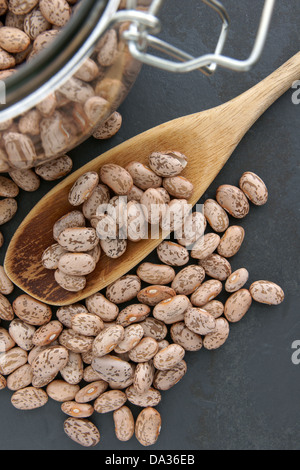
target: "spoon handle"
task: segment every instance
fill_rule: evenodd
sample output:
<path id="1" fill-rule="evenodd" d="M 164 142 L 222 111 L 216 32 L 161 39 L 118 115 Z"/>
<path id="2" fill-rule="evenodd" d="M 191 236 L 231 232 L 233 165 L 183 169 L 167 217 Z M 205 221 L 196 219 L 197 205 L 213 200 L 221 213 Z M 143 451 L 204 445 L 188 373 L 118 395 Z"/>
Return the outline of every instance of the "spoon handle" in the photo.
<path id="1" fill-rule="evenodd" d="M 299 52 L 291 58 L 285 63 L 262 81 L 253 87 L 224 105 L 224 113 L 226 107 L 228 113 L 227 118 L 229 118 L 233 129 L 239 129 L 241 139 L 244 135 L 262 114 L 282 95 L 291 88 L 294 82 L 300 79 L 300 52 Z M 229 110 L 231 107 L 231 113 Z"/>

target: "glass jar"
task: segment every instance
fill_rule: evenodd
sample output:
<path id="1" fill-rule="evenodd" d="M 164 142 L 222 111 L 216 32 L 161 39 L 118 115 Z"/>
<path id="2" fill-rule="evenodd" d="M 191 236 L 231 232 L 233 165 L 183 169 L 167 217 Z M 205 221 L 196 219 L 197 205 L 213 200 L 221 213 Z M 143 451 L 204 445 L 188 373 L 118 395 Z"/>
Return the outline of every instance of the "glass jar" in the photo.
<path id="1" fill-rule="evenodd" d="M 35 38 L 27 56 L 26 62 L 16 69 L 0 71 L 0 173 L 18 169 L 28 169 L 64 154 L 88 138 L 99 125 L 103 124 L 124 100 L 132 86 L 140 70 L 142 62 L 175 72 L 185 72 L 198 69 L 207 74 L 213 73 L 218 65 L 236 70 L 248 70 L 258 58 L 262 50 L 275 0 L 266 0 L 258 35 L 251 55 L 247 61 L 238 61 L 220 55 L 228 33 L 229 18 L 223 6 L 217 0 L 202 0 L 216 10 L 222 20 L 222 28 L 215 52 L 196 58 L 160 40 L 151 34 L 160 31 L 160 22 L 156 16 L 163 0 L 82 0 L 76 4 L 76 0 L 61 0 L 73 14 L 63 27 L 58 24 L 52 25 L 50 31 L 44 31 Z M 149 53 L 149 48 L 154 48 L 176 59 L 176 61 L 154 56 Z"/>

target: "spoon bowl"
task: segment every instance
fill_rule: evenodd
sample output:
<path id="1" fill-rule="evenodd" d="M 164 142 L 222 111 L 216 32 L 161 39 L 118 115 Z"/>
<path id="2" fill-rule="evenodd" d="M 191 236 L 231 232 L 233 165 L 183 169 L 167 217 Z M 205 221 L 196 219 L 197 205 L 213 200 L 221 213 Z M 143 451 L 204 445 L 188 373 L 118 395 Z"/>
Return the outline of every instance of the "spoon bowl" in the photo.
<path id="1" fill-rule="evenodd" d="M 42 252 L 54 242 L 52 229 L 55 222 L 66 213 L 75 209 L 68 203 L 68 192 L 78 177 L 88 171 L 99 171 L 102 165 L 110 162 L 125 166 L 132 161 L 139 161 L 147 166 L 149 154 L 156 151 L 176 150 L 188 156 L 188 164 L 182 174 L 194 184 L 194 192 L 188 203 L 195 205 L 223 167 L 244 135 L 253 124 L 273 102 L 291 87 L 294 81 L 300 79 L 300 52 L 268 77 L 245 93 L 222 105 L 202 112 L 182 117 L 155 127 L 125 142 L 94 159 L 67 177 L 44 196 L 25 218 L 14 235 L 9 245 L 4 263 L 5 271 L 13 283 L 34 298 L 51 305 L 62 306 L 77 302 L 104 288 L 133 268 L 158 246 L 166 234 L 162 234 L 160 238 L 143 240 L 137 243 L 129 242 L 125 253 L 120 259 L 112 259 L 103 254 L 95 270 L 88 276 L 85 289 L 79 292 L 70 292 L 61 288 L 54 279 L 54 271 L 44 268 L 41 262 Z"/>

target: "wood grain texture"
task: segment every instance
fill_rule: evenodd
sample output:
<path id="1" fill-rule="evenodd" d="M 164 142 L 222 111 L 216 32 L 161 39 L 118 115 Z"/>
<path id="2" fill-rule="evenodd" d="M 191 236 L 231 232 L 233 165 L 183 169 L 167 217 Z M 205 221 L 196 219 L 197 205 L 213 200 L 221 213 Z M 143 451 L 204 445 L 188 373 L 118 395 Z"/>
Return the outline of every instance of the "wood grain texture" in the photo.
<path id="1" fill-rule="evenodd" d="M 94 272 L 87 276 L 87 286 L 83 291 L 76 293 L 66 291 L 58 286 L 54 279 L 54 272 L 44 268 L 41 263 L 41 256 L 44 250 L 53 243 L 52 230 L 55 221 L 74 208 L 68 203 L 68 193 L 76 179 L 82 174 L 88 171 L 99 171 L 101 166 L 109 162 L 124 166 L 134 160 L 147 164 L 149 154 L 155 151 L 176 150 L 187 155 L 188 163 L 182 174 L 194 184 L 194 194 L 188 202 L 194 206 L 220 171 L 244 135 L 253 124 L 274 101 L 291 87 L 294 81 L 300 79 L 300 52 L 281 67 L 257 85 L 231 101 L 215 108 L 195 114 L 179 118 L 151 129 L 121 144 L 96 158 L 66 178 L 41 199 L 24 220 L 13 237 L 8 248 L 4 265 L 7 274 L 14 284 L 30 295 L 51 305 L 61 306 L 77 302 L 102 289 L 133 268 L 158 246 L 165 234 L 158 239 L 143 240 L 137 244 L 129 242 L 126 253 L 120 259 L 111 259 L 102 254 L 101 258 Z"/>

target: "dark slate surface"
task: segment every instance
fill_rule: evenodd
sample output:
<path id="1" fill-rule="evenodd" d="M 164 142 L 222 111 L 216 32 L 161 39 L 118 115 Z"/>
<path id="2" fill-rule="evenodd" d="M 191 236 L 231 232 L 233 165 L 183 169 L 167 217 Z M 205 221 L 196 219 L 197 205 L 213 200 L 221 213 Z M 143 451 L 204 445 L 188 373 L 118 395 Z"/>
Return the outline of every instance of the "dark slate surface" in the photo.
<path id="1" fill-rule="evenodd" d="M 252 207 L 249 216 L 241 222 L 246 231 L 246 237 L 242 251 L 231 260 L 234 269 L 244 266 L 250 271 L 250 280 L 268 279 L 280 284 L 285 289 L 286 299 L 282 306 L 270 307 L 255 303 L 243 321 L 231 327 L 230 338 L 224 347 L 214 352 L 203 351 L 187 354 L 188 372 L 181 382 L 164 395 L 159 408 L 163 423 L 161 435 L 153 450 L 240 449 L 299 449 L 300 433 L 299 380 L 300 366 L 292 363 L 292 343 L 300 338 L 299 301 L 299 140 L 300 106 L 292 104 L 292 89 L 275 103 L 247 134 L 203 198 L 214 197 L 218 185 L 225 183 L 236 184 L 243 171 L 252 170 L 264 179 L 271 195 L 267 205 L 260 208 Z M 115 137 L 106 143 L 90 139 L 71 153 L 75 169 L 109 148 L 147 129 L 171 119 L 213 107 L 229 100 L 260 81 L 299 50 L 299 28 L 300 6 L 297 0 L 278 2 L 262 60 L 248 73 L 239 74 L 220 69 L 214 77 L 208 78 L 197 72 L 184 75 L 174 75 L 144 66 L 133 89 L 120 109 L 124 119 L 123 127 Z M 11 393 L 6 390 L 1 392 L 0 409 L 0 449 L 79 449 L 77 445 L 68 439 L 63 432 L 64 415 L 60 412 L 59 404 L 51 400 L 44 408 L 29 412 L 16 411 L 9 403 Z M 162 37 L 194 54 L 212 51 L 220 21 L 200 2 L 185 1 L 183 12 L 181 0 L 166 2 L 162 16 L 164 29 Z M 233 18 L 226 53 L 238 58 L 246 58 L 251 50 L 263 2 L 262 0 L 242 1 L 226 0 L 225 3 Z M 102 444 L 96 449 L 115 450 L 131 450 L 142 448 L 134 438 L 128 443 L 120 443 L 114 436 L 112 415 L 96 415 L 93 419 L 102 432 Z M 36 193 L 30 195 L 23 193 L 18 198 L 19 210 L 12 222 L 2 228 L 7 242 L 23 218 L 34 205 L 53 185 L 45 182 Z M 1 252 L 1 260 L 4 254 L 6 244 Z M 155 254 L 148 259 L 156 260 Z"/>

